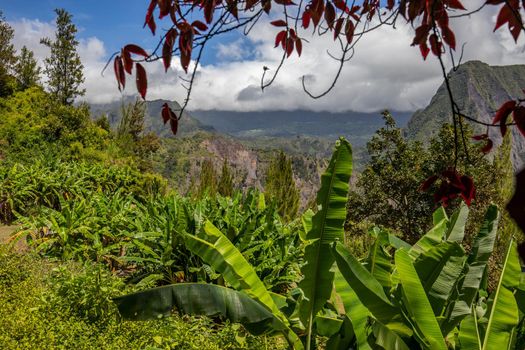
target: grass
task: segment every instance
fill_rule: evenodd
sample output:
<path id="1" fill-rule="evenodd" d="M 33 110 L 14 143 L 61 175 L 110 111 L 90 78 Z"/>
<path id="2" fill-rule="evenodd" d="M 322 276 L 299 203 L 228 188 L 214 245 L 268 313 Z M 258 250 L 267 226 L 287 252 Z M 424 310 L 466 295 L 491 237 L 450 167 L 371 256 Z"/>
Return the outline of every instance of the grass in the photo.
<path id="1" fill-rule="evenodd" d="M 115 306 L 111 301 L 111 297 L 129 292 L 133 288 L 124 284 L 122 280 L 104 269 L 101 265 L 54 261 L 42 258 L 31 252 L 18 252 L 8 250 L 6 245 L 0 245 L 0 330 L 0 349 L 7 349 L 92 349 L 248 349 L 284 349 L 286 345 L 281 339 L 267 336 L 254 337 L 246 333 L 242 327 L 232 324 L 218 324 L 207 318 L 175 316 L 157 321 L 133 322 L 120 320 Z"/>

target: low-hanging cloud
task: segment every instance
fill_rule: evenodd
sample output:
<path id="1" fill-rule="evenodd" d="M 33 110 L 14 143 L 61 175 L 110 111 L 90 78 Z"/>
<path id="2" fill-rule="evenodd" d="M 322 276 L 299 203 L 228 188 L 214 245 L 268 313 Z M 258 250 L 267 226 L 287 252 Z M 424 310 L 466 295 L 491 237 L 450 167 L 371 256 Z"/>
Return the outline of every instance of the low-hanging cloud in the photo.
<path id="1" fill-rule="evenodd" d="M 218 43 L 207 48 L 216 50 L 217 62 L 200 66 L 192 92 L 189 109 L 241 110 L 245 111 L 306 109 L 310 110 L 343 111 L 351 110 L 369 112 L 386 108 L 403 111 L 411 111 L 426 106 L 442 81 L 441 69 L 435 57 L 429 56 L 425 62 L 421 57 L 418 48 L 410 46 L 414 33 L 413 28 L 400 20 L 395 28 L 383 26 L 367 34 L 356 46 L 356 50 L 351 60 L 345 66 L 333 91 L 321 99 L 313 100 L 304 93 L 301 81 L 304 75 L 307 88 L 315 95 L 323 91 L 330 85 L 337 72 L 337 63 L 327 54 L 327 50 L 337 55 L 339 45 L 327 36 L 319 38 L 305 32 L 301 33 L 310 41 L 304 44 L 302 57 L 298 58 L 295 52 L 286 62 L 272 85 L 261 92 L 260 85 L 264 67 L 269 67 L 265 77 L 270 77 L 281 61 L 282 50 L 274 47 L 274 38 L 278 28 L 269 27 L 267 21 L 254 27 L 249 36 L 229 43 Z M 464 43 L 463 61 L 477 59 L 493 65 L 523 63 L 524 37 L 517 46 L 505 28 L 493 33 L 496 11 L 496 7 L 488 7 L 466 19 L 451 20 L 457 39 L 459 52 Z M 101 73 L 108 57 L 104 44 L 99 38 L 81 38 L 78 50 L 84 65 L 86 98 L 89 102 L 102 103 L 118 100 L 121 95 L 118 91 L 111 66 L 102 77 Z M 182 102 L 187 94 L 184 87 L 186 76 L 179 65 L 178 58 L 174 58 L 167 74 L 159 61 L 147 65 L 149 86 L 147 99 L 165 98 Z M 33 50 L 41 64 L 49 51 L 39 43 L 40 37 L 54 36 L 54 24 L 37 20 L 23 19 L 9 23 L 15 30 L 15 47 L 20 48 L 23 44 Z M 134 79 L 128 76 L 127 94 L 135 94 Z M 470 8 L 476 8 L 482 1 L 469 1 Z M 447 67 L 451 67 L 450 59 L 446 58 Z"/>

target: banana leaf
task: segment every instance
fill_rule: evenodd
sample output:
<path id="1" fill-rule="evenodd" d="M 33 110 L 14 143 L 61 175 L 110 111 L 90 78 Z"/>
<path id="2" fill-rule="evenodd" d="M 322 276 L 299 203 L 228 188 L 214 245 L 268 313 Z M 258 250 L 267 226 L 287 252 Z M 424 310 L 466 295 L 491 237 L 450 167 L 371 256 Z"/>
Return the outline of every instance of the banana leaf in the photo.
<path id="1" fill-rule="evenodd" d="M 349 182 L 352 171 L 352 152 L 350 144 L 342 137 L 337 143 L 329 165 L 327 169 L 321 178 L 321 186 L 317 196 L 317 205 L 321 207 L 312 219 L 312 228 L 306 233 L 306 240 L 310 243 L 306 246 L 304 257 L 306 263 L 302 268 L 303 278 L 299 284 L 304 294 L 304 299 L 300 306 L 300 319 L 306 326 L 310 335 L 314 317 L 322 308 L 331 295 L 334 273 L 330 270 L 334 262 L 330 247 L 333 242 L 344 240 L 343 224 L 346 218 L 346 207 Z"/>
<path id="2" fill-rule="evenodd" d="M 373 316 L 382 322 L 386 323 L 398 314 L 397 310 L 387 297 L 382 286 L 372 275 L 348 250 L 342 243 L 337 243 L 333 251 L 339 270 L 349 285 L 355 292 L 360 301 L 369 311 Z"/>
<path id="3" fill-rule="evenodd" d="M 502 347 L 509 348 L 509 345 L 512 341 L 512 337 L 514 329 L 519 323 L 519 315 L 518 306 L 514 294 L 515 289 L 519 287 L 521 269 L 517 252 L 517 247 L 515 242 L 511 241 L 506 256 L 501 276 L 490 306 L 490 314 L 488 318 L 482 350 L 495 349 Z"/>
<path id="4" fill-rule="evenodd" d="M 481 350 L 481 342 L 479 330 L 478 325 L 478 321 L 477 316 L 475 310 L 473 310 L 470 315 L 464 318 L 460 325 L 459 335 L 460 349 L 465 350 Z"/>
<path id="5" fill-rule="evenodd" d="M 422 253 L 426 252 L 436 245 L 442 242 L 447 229 L 448 221 L 445 217 L 440 222 L 436 224 L 433 228 L 418 240 L 412 247 L 409 251 L 410 256 L 415 259 Z"/>
<path id="6" fill-rule="evenodd" d="M 217 285 L 194 283 L 183 283 L 159 287 L 119 297 L 113 299 L 117 306 L 120 314 L 126 320 L 142 320 L 157 319 L 168 316 L 175 310 L 182 314 L 215 317 L 220 316 L 232 322 L 241 324 L 251 333 L 257 335 L 279 331 L 285 331 L 288 327 L 267 308 L 244 293 Z"/>
<path id="7" fill-rule="evenodd" d="M 461 245 L 456 242 L 446 241 L 421 254 L 414 263 L 415 268 L 435 314 L 440 315 L 443 307 L 457 283 L 465 261 L 465 253 Z"/>
<path id="8" fill-rule="evenodd" d="M 469 212 L 468 206 L 464 203 L 462 203 L 459 210 L 455 211 L 451 218 L 450 217 L 449 227 L 446 234 L 446 239 L 449 241 L 462 242 L 464 237 L 465 231 L 465 227 Z"/>
<path id="9" fill-rule="evenodd" d="M 375 345 L 376 345 L 385 350 L 409 350 L 409 348 L 403 340 L 398 334 L 387 327 L 380 322 L 374 322 L 373 329 L 373 333 L 375 340 Z"/>
<path id="10" fill-rule="evenodd" d="M 243 291 L 249 296 L 263 304 L 286 323 L 286 318 L 282 314 L 267 289 L 257 275 L 254 269 L 251 265 L 225 235 L 223 235 L 211 222 L 205 221 L 204 228 L 203 239 L 192 235 L 185 235 L 185 239 L 188 249 L 193 253 L 197 255 L 218 272 L 221 273 L 225 281 L 238 291 Z"/>
<path id="11" fill-rule="evenodd" d="M 351 323 L 356 339 L 357 347 L 359 350 L 366 349 L 371 349 L 367 340 L 368 336 L 367 332 L 367 328 L 369 313 L 368 309 L 362 304 L 354 291 L 346 281 L 344 277 L 338 269 L 337 269 L 335 273 L 334 286 L 335 284 L 335 290 L 342 302 L 346 316 Z"/>
<path id="12" fill-rule="evenodd" d="M 493 250 L 497 231 L 499 216 L 498 210 L 495 205 L 491 205 L 487 211 L 481 228 L 478 234 L 475 238 L 463 272 L 464 276 L 458 283 L 457 291 L 451 294 L 445 313 L 445 318 L 441 325 L 443 334 L 447 334 L 460 323 L 463 318 L 470 314 L 472 303 L 478 292 L 487 266 L 488 260 Z"/>
<path id="13" fill-rule="evenodd" d="M 418 340 L 423 342 L 423 347 L 427 347 L 432 350 L 447 350 L 439 325 L 414 266 L 412 260 L 407 251 L 403 250 L 398 250 L 395 254 L 395 264 L 399 277 L 405 301 L 405 306 L 409 313 L 419 332 L 424 338 Z"/>

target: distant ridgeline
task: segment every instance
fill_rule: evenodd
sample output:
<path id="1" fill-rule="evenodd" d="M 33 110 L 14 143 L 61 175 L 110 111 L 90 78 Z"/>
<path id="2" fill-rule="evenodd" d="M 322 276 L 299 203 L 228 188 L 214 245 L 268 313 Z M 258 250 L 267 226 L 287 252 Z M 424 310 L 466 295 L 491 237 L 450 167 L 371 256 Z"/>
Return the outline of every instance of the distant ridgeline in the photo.
<path id="1" fill-rule="evenodd" d="M 491 123 L 495 112 L 502 103 L 508 100 L 525 97 L 522 90 L 525 86 L 525 65 L 491 66 L 479 61 L 470 61 L 461 65 L 457 71 L 450 73 L 451 87 L 457 102 L 463 113 L 484 122 Z M 407 131 L 408 137 L 424 141 L 429 139 L 429 135 L 436 133 L 443 122 L 452 122 L 449 102 L 446 87 L 442 84 L 427 107 L 414 113 L 408 124 Z M 516 128 L 512 128 L 513 135 L 512 161 L 516 169 L 525 165 L 525 139 Z M 499 128 L 490 128 L 489 135 L 498 146 L 501 142 L 501 136 Z M 474 125 L 475 131 L 484 132 L 485 128 L 479 125 Z"/>

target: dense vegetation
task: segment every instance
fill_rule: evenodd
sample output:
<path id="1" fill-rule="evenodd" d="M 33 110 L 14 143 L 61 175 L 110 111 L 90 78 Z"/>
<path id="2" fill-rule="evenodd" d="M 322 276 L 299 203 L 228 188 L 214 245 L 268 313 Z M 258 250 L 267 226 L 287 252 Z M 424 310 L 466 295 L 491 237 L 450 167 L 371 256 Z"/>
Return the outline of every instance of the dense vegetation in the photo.
<path id="1" fill-rule="evenodd" d="M 384 116 L 386 124 L 368 144 L 370 161 L 353 182 L 354 155 L 349 142 L 340 137 L 321 178 L 317 197 L 301 208 L 294 169 L 320 165 L 316 162 L 299 161 L 281 152 L 270 151 L 263 189 L 242 188 L 228 159 L 214 160 L 187 140 L 165 140 L 145 130 L 145 103 L 137 101 L 122 105 L 120 121 L 112 124 L 106 115 L 92 120 L 88 105 L 71 105 L 72 98 L 83 91 L 73 88 L 81 80 L 76 73 L 67 91 L 43 90 L 31 53 L 24 49 L 18 57 L 8 44 L 12 33 L 3 21 L 6 46 L 0 55 L 13 56 L 0 66 L 0 145 L 0 220 L 17 228 L 0 247 L 0 348 L 40 348 L 221 349 L 466 349 L 523 348 L 525 344 L 525 280 L 516 249 L 516 240 L 522 239 L 512 221 L 498 209 L 510 196 L 512 172 L 508 137 L 492 161 L 478 156 L 480 146 L 473 144 L 458 156 L 465 169 L 479 183 L 477 196 L 469 208 L 457 198 L 446 207 L 436 207 L 431 196 L 417 189 L 422 180 L 451 163 L 446 151 L 454 142 L 450 126 L 445 125 L 428 145 L 406 140 L 387 112 Z M 57 11 L 63 27 L 70 30 L 70 39 L 45 40 L 58 51 L 66 48 L 74 61 L 74 29 L 66 12 Z M 179 153 L 159 165 L 165 142 L 180 146 Z M 183 187 L 169 175 L 187 176 L 189 166 L 199 168 L 200 177 L 182 179 L 190 184 Z M 70 40 L 71 45 L 59 46 L 60 40 Z"/>

